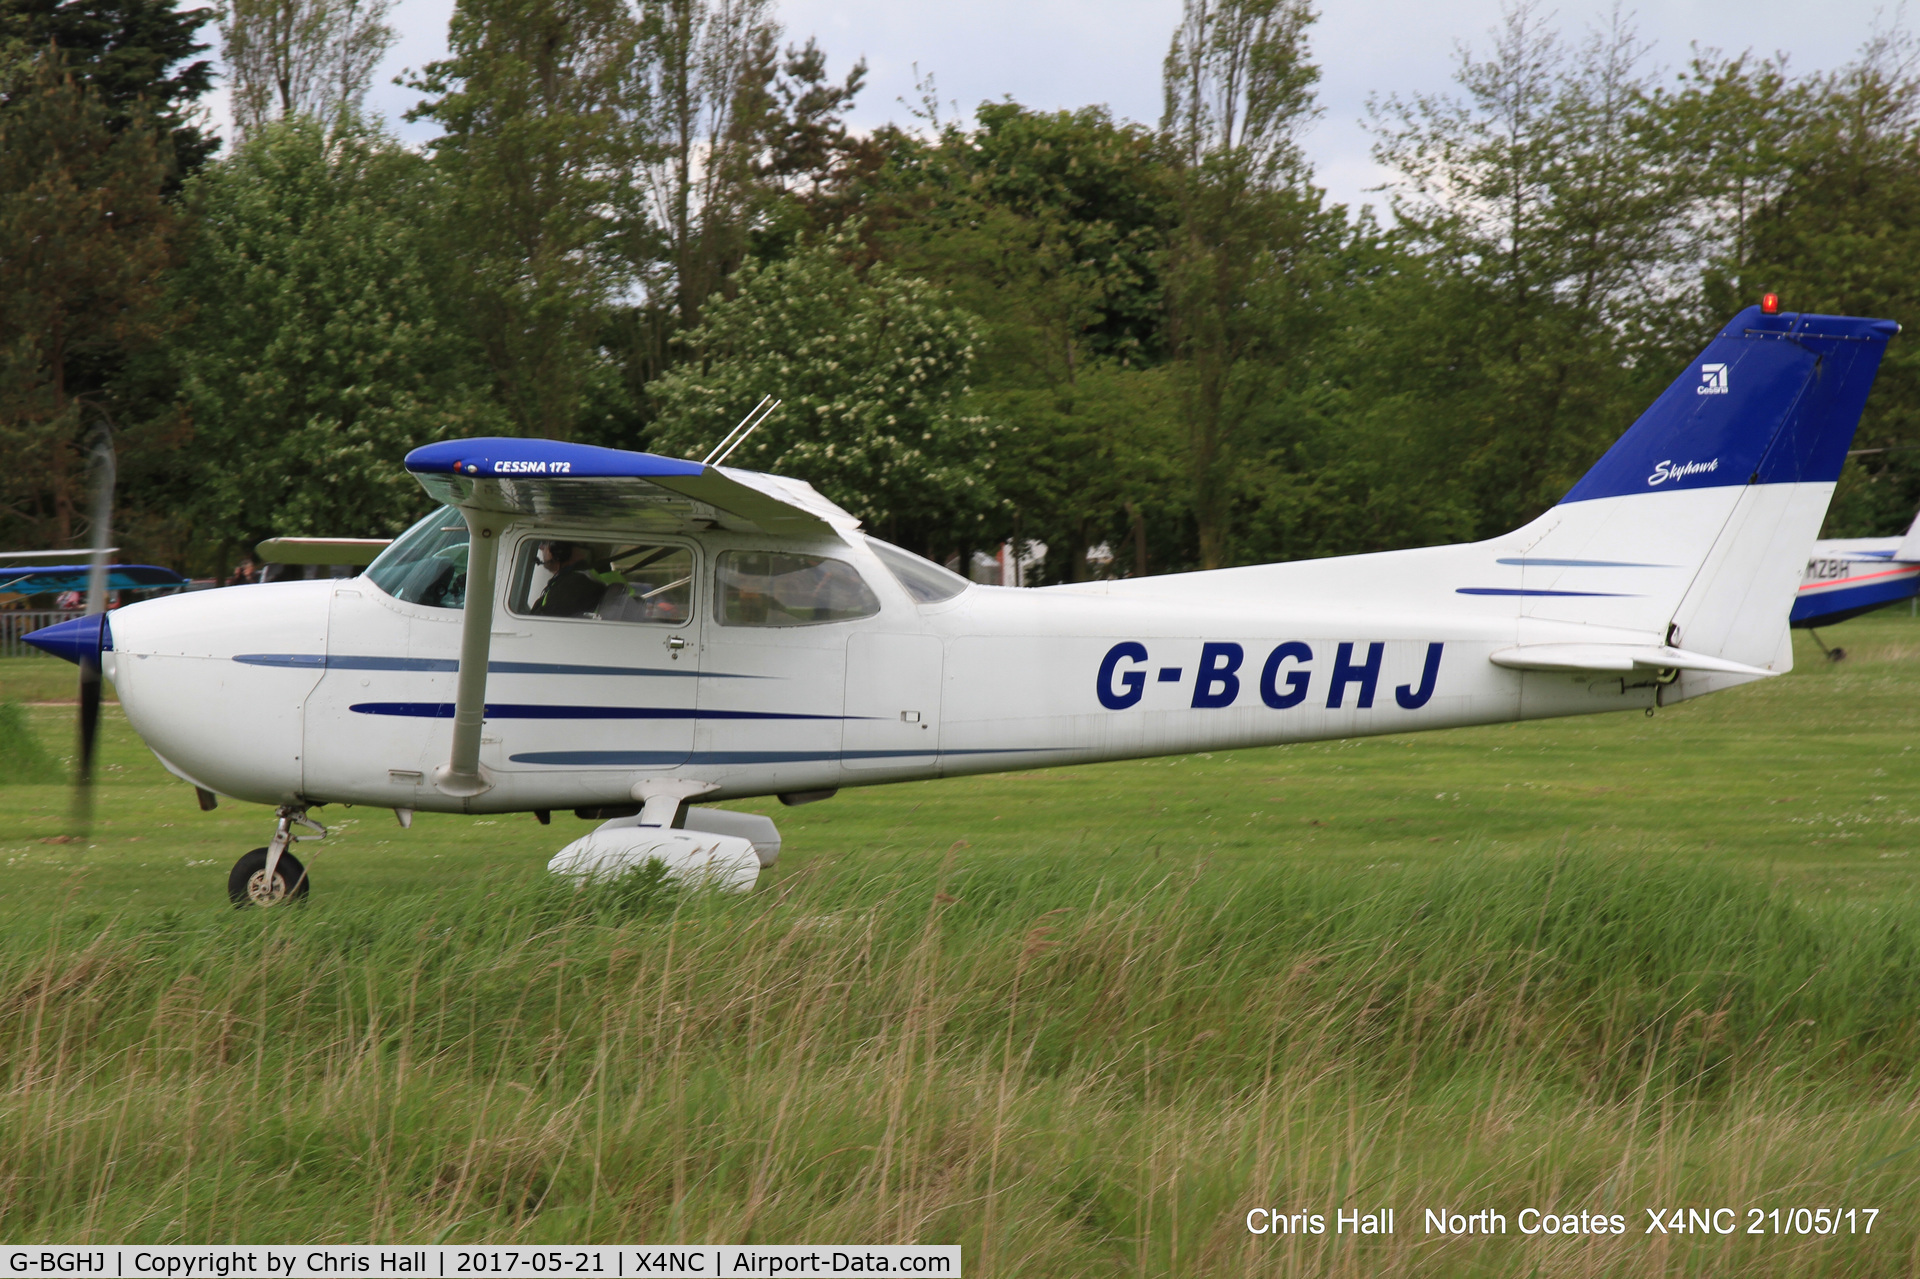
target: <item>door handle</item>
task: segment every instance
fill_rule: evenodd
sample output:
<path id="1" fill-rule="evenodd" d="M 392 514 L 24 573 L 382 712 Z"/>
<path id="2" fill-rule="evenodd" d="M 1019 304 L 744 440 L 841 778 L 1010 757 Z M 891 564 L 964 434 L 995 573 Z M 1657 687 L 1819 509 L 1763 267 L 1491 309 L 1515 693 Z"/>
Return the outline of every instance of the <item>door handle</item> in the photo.
<path id="1" fill-rule="evenodd" d="M 666 641 L 666 645 L 670 650 L 679 651 L 687 648 L 687 641 L 683 636 L 669 636 Z"/>

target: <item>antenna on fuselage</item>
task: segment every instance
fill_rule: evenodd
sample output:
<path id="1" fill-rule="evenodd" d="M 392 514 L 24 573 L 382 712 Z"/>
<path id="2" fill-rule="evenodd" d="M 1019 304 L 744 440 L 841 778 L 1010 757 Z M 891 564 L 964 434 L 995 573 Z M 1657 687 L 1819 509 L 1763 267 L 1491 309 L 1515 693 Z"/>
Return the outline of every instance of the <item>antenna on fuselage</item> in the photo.
<path id="1" fill-rule="evenodd" d="M 762 424 L 780 407 L 782 401 L 774 400 L 761 417 L 732 443 L 712 464 L 718 466 L 749 437 Z"/>
<path id="2" fill-rule="evenodd" d="M 762 399 L 723 439 L 703 460 L 702 465 L 716 465 L 728 455 L 779 406 L 780 402 L 764 395 Z"/>

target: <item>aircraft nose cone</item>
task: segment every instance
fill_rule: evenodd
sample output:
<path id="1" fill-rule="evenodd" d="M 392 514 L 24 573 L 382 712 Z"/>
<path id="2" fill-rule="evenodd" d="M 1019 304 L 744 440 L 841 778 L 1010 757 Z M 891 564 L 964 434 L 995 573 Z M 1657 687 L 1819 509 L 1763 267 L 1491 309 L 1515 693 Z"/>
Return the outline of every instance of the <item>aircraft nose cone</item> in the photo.
<path id="1" fill-rule="evenodd" d="M 105 613 L 77 617 L 34 631 L 22 637 L 25 641 L 50 654 L 79 665 L 84 658 L 112 649 L 111 633 Z"/>

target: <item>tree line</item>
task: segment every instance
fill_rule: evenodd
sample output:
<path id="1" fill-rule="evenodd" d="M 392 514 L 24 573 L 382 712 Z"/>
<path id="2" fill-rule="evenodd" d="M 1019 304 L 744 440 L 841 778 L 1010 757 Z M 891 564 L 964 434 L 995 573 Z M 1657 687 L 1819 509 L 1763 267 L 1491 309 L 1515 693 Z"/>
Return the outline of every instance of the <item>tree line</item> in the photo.
<path id="1" fill-rule="evenodd" d="M 0 441 L 0 537 L 15 547 L 78 545 L 88 536 L 88 448 L 108 428 L 121 456 L 116 540 L 139 557 L 216 575 L 265 535 L 391 535 L 425 506 L 398 459 L 429 440 L 479 434 L 535 435 L 698 458 L 765 395 L 783 406 L 729 461 L 807 479 L 883 536 L 939 559 L 1026 538 L 1047 543 L 1046 581 L 1085 578 L 1098 545 L 1125 574 L 1366 551 L 1495 534 L 1552 505 L 1732 312 L 1772 290 L 1791 308 L 1911 319 L 1920 249 L 1920 59 L 1902 27 L 1881 29 L 1846 67 L 1801 75 L 1780 59 L 1695 48 L 1683 67 L 1661 69 L 1626 20 L 1570 34 L 1519 0 L 1483 47 L 1462 51 L 1451 93 L 1377 98 L 1369 111 L 1376 157 L 1391 176 L 1378 211 L 1329 203 L 1300 145 L 1319 113 L 1307 0 L 1187 0 L 1169 43 L 1158 124 L 990 101 L 961 117 L 928 79 L 903 121 L 861 135 L 845 125 L 866 73 L 785 32 L 769 0 L 458 0 L 444 57 L 409 76 L 435 140 L 409 148 L 363 107 L 373 70 L 392 41 L 385 0 L 234 0 L 219 19 L 236 129 L 226 146 L 208 134 L 200 104 L 215 79 L 198 34 L 216 15 L 172 0 L 0 0 Z M 1835 536 L 1896 532 L 1920 503 L 1920 358 L 1894 343 L 1828 522 Z"/>

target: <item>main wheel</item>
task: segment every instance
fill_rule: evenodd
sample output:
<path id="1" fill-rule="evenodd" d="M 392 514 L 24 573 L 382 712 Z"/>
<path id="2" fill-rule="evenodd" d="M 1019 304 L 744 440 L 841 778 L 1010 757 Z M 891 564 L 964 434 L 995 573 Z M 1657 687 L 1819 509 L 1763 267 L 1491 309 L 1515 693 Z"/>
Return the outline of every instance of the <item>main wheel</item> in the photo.
<path id="1" fill-rule="evenodd" d="M 229 898 L 236 908 L 271 906 L 289 898 L 304 899 L 309 891 L 309 880 L 304 866 L 289 852 L 282 852 L 270 882 L 266 870 L 268 848 L 262 847 L 248 852 L 238 859 L 229 875 Z"/>

